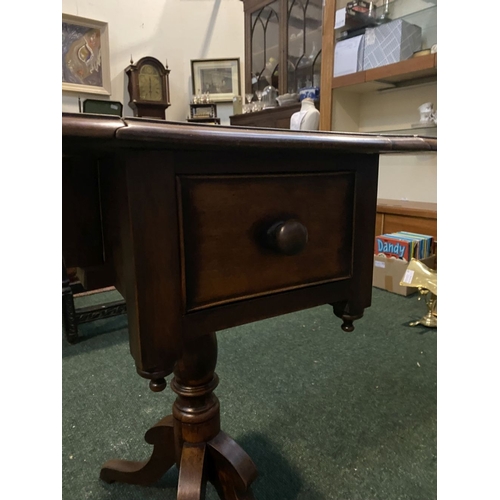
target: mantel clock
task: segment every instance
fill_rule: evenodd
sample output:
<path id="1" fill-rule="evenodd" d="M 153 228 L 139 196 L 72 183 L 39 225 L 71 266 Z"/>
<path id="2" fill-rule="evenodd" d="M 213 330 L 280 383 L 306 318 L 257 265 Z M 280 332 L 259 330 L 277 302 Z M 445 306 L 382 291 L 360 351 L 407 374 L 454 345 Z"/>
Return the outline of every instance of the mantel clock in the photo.
<path id="1" fill-rule="evenodd" d="M 170 106 L 169 85 L 169 76 L 170 70 L 154 57 L 142 57 L 135 65 L 131 59 L 131 64 L 127 67 L 125 71 L 129 78 L 128 89 L 130 99 L 129 104 L 133 111 L 135 117 L 147 117 L 165 119 L 165 109 Z"/>

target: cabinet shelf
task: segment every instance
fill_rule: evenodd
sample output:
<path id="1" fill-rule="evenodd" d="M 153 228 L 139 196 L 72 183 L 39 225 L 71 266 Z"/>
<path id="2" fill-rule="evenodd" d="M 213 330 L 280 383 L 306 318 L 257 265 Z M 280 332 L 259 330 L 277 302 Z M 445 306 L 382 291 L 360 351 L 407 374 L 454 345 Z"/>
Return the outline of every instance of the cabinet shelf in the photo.
<path id="1" fill-rule="evenodd" d="M 400 62 L 350 74 L 332 78 L 331 85 L 331 89 L 343 89 L 353 92 L 361 93 L 391 88 L 403 85 L 413 84 L 437 78 L 437 54 L 429 54 L 423 56 L 411 58 Z"/>
<path id="2" fill-rule="evenodd" d="M 412 124 L 411 127 L 399 128 L 396 129 L 394 128 L 371 130 L 360 130 L 360 132 L 367 133 L 375 133 L 397 135 L 414 135 L 430 137 L 437 138 L 437 124 L 422 124 L 418 123 L 416 124 Z"/>

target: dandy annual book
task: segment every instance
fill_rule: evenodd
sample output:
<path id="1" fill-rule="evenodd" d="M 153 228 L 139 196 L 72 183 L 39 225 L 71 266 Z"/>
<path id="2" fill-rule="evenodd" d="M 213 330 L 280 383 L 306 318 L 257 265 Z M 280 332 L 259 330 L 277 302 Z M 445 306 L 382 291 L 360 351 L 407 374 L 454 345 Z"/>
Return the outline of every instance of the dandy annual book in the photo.
<path id="1" fill-rule="evenodd" d="M 393 257 L 404 260 L 408 262 L 414 254 L 416 246 L 418 242 L 409 238 L 400 238 L 389 235 L 380 235 L 375 238 L 375 247 L 374 251 L 375 255 L 382 254 L 389 258 Z"/>

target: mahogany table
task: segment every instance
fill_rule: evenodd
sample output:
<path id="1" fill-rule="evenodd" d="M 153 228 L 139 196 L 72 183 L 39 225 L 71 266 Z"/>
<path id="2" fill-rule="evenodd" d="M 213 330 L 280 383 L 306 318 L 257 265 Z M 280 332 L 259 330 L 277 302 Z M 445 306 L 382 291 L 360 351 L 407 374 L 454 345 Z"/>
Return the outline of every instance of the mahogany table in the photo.
<path id="1" fill-rule="evenodd" d="M 223 500 L 253 499 L 250 486 L 258 473 L 252 460 L 220 427 L 219 401 L 213 392 L 219 382 L 215 371 L 217 356 L 216 331 L 303 309 L 330 303 L 346 331 L 353 331 L 353 323 L 371 303 L 373 254 L 379 153 L 436 152 L 438 142 L 431 138 L 257 129 L 168 122 L 157 120 L 62 113 L 63 156 L 63 256 L 68 266 L 102 266 L 113 269 L 113 283 L 126 300 L 131 353 L 139 374 L 149 380 L 152 391 L 164 390 L 166 377 L 172 374 L 171 389 L 178 395 L 171 413 L 147 431 L 144 439 L 154 446 L 150 460 L 143 462 L 112 460 L 102 466 L 101 479 L 143 485 L 156 481 L 175 463 L 179 469 L 177 500 L 203 499 L 206 481 L 212 482 Z"/>

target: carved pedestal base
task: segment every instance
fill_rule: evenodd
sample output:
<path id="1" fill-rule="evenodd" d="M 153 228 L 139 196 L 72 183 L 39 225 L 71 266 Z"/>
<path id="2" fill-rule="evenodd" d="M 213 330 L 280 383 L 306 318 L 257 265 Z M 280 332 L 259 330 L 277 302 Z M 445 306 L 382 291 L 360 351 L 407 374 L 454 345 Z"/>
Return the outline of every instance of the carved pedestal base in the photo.
<path id="1" fill-rule="evenodd" d="M 174 371 L 175 376 L 171 384 L 172 389 L 178 396 L 173 406 L 173 414 L 164 418 L 146 432 L 145 440 L 154 446 L 152 454 L 149 460 L 142 462 L 111 460 L 102 465 L 100 478 L 109 483 L 117 481 L 132 484 L 147 485 L 159 480 L 175 463 L 179 468 L 179 477 L 177 493 L 177 500 L 204 500 L 207 480 L 211 482 L 215 487 L 221 500 L 250 500 L 254 498 L 249 486 L 257 476 L 256 467 L 250 458 L 234 440 L 220 430 L 220 411 L 219 402 L 213 392 L 218 383 L 218 377 L 214 372 L 217 351 L 215 333 L 201 337 L 185 347 L 182 359 L 178 362 Z M 156 388 L 164 386 L 157 381 L 152 385 Z"/>
<path id="2" fill-rule="evenodd" d="M 217 435 L 208 442 L 194 443 L 184 442 L 181 449 L 177 500 L 201 500 L 205 498 L 206 481 L 210 481 L 215 487 L 221 500 L 250 500 L 254 498 L 249 486 L 257 476 L 257 470 L 251 459 L 236 442 L 221 430 Z M 154 446 L 152 454 L 149 460 L 142 462 L 119 460 L 111 460 L 105 463 L 101 469 L 100 478 L 108 483 L 117 482 L 140 485 L 149 485 L 159 480 L 176 462 L 176 450 L 174 442 L 174 419 L 170 414 L 146 432 L 145 440 Z"/>

